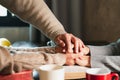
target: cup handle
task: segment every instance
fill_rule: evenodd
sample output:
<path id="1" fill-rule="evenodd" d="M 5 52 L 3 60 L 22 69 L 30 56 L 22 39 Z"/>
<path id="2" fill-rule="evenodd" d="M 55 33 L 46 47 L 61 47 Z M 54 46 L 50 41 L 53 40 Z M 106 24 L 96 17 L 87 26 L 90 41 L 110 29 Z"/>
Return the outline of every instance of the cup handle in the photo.
<path id="1" fill-rule="evenodd" d="M 112 72 L 111 75 L 112 79 L 114 77 L 115 80 L 119 80 L 119 75 L 116 73 Z"/>

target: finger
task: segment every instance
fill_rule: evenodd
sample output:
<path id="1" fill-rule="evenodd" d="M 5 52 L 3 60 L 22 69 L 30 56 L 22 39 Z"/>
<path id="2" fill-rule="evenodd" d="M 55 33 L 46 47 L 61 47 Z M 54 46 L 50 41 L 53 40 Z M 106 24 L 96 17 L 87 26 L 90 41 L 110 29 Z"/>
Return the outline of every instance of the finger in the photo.
<path id="1" fill-rule="evenodd" d="M 82 64 L 80 60 L 81 59 L 76 58 L 75 61 L 75 63 L 81 66 Z"/>
<path id="2" fill-rule="evenodd" d="M 74 36 L 72 36 L 72 42 L 74 45 L 74 52 L 77 53 L 81 51 L 81 50 L 84 46 L 83 42 L 78 38 Z"/>
<path id="3" fill-rule="evenodd" d="M 78 58 L 82 60 L 83 58 L 83 53 L 81 52 L 79 53 L 78 54 Z"/>
<path id="4" fill-rule="evenodd" d="M 82 49 L 80 53 L 83 57 L 84 56 L 88 54 L 89 54 L 89 48 L 87 46 L 83 48 Z"/>
<path id="5" fill-rule="evenodd" d="M 61 41 L 57 44 L 61 47 L 65 47 L 65 45 L 64 41 L 60 40 Z"/>
<path id="6" fill-rule="evenodd" d="M 73 58 L 76 59 L 77 58 L 82 60 L 82 56 L 78 53 L 79 54 L 73 54 Z"/>
<path id="7" fill-rule="evenodd" d="M 66 53 L 67 58 L 66 59 L 66 64 L 69 65 L 74 65 L 75 64 L 74 59 L 73 53 Z"/>
<path id="8" fill-rule="evenodd" d="M 72 44 L 71 39 L 71 37 L 66 37 L 66 42 L 65 40 L 66 44 L 66 48 L 67 47 L 66 51 L 69 52 L 73 52 Z"/>
<path id="9" fill-rule="evenodd" d="M 81 66 L 85 66 L 86 65 L 86 61 L 85 60 L 81 60 L 77 58 L 76 60 L 75 58 L 75 63 Z"/>
<path id="10" fill-rule="evenodd" d="M 65 47 L 65 44 L 63 40 L 59 38 L 58 37 L 55 41 L 57 45 L 61 47 Z"/>
<path id="11" fill-rule="evenodd" d="M 74 41 L 74 52 L 77 53 L 79 52 L 79 45 L 78 41 Z"/>
<path id="12" fill-rule="evenodd" d="M 67 65 L 71 66 L 75 64 L 74 60 L 68 59 L 66 61 L 66 65 Z"/>
<path id="13" fill-rule="evenodd" d="M 74 59 L 74 54 L 72 53 L 66 53 L 67 58 Z"/>
<path id="14" fill-rule="evenodd" d="M 84 56 L 85 55 L 84 51 L 86 51 L 82 48 L 80 52 L 79 53 L 80 56 Z"/>
<path id="15" fill-rule="evenodd" d="M 81 53 L 82 50 L 85 46 L 83 42 L 79 39 L 80 43 L 79 41 L 79 50 Z"/>
<path id="16" fill-rule="evenodd" d="M 55 48 L 55 52 L 65 53 L 66 52 L 65 48 L 64 48 L 57 46 Z"/>

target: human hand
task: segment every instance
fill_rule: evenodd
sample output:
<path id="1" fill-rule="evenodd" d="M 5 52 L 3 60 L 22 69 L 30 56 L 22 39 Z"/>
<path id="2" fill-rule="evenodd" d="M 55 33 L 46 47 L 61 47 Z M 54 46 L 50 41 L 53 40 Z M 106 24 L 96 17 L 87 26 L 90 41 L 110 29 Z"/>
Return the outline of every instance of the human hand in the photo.
<path id="1" fill-rule="evenodd" d="M 84 48 L 81 49 L 81 51 L 78 53 L 77 54 L 79 54 L 80 56 L 83 56 L 83 55 L 89 55 L 90 51 L 89 47 L 86 46 L 84 46 Z M 64 49 L 62 47 L 57 46 L 55 47 L 55 52 L 60 52 L 61 53 L 63 52 Z M 72 45 L 72 48 L 73 48 L 73 45 Z M 69 53 L 69 52 L 66 52 L 66 53 Z M 73 53 L 73 52 L 72 52 Z M 75 54 L 76 54 L 76 53 Z"/>
<path id="2" fill-rule="evenodd" d="M 89 47 L 85 46 L 84 45 L 84 49 L 83 47 L 80 52 L 79 51 L 80 56 L 90 55 L 90 51 Z"/>
<path id="3" fill-rule="evenodd" d="M 54 40 L 57 45 L 57 46 L 61 47 L 61 52 L 70 52 L 71 53 L 72 52 L 77 53 L 81 51 L 81 49 L 85 47 L 85 46 L 81 39 L 78 38 L 71 34 L 67 33 L 63 34 L 61 34 L 56 37 L 55 40 Z"/>
<path id="4" fill-rule="evenodd" d="M 75 63 L 81 66 L 91 67 L 90 66 L 90 56 L 81 56 L 81 58 L 75 58 Z"/>
<path id="5" fill-rule="evenodd" d="M 74 63 L 80 65 L 81 66 L 85 66 L 90 67 L 90 56 L 88 56 L 90 52 L 90 49 L 86 46 L 80 51 L 82 52 L 78 53 L 78 56 L 77 54 L 74 60 Z M 82 55 L 81 56 L 81 54 L 82 54 Z"/>
<path id="6" fill-rule="evenodd" d="M 73 53 L 67 53 L 65 54 L 66 56 L 66 64 L 65 62 L 66 65 L 71 66 L 75 64 L 74 58 L 75 60 L 75 54 Z"/>
<path id="7" fill-rule="evenodd" d="M 65 64 L 69 66 L 75 65 L 76 64 L 82 66 L 90 67 L 90 56 L 80 56 L 80 54 L 70 53 L 65 54 L 66 56 L 66 63 Z"/>
<path id="8" fill-rule="evenodd" d="M 77 64 L 81 66 L 90 66 L 90 56 L 87 56 L 90 51 L 88 47 L 86 45 L 82 50 L 81 52 L 76 54 L 77 53 L 68 53 L 64 54 L 66 55 L 66 65 L 72 65 Z M 60 51 L 59 49 L 61 48 L 57 49 Z"/>

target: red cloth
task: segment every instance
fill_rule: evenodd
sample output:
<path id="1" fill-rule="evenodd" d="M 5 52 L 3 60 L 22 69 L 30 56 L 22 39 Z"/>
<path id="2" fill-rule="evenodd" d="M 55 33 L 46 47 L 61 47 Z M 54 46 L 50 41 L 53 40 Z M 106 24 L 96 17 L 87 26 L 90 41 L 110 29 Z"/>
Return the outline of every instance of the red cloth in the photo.
<path id="1" fill-rule="evenodd" d="M 8 75 L 0 75 L 0 80 L 33 80 L 32 73 L 32 71 L 30 70 L 28 71 L 23 71 L 21 72 Z"/>

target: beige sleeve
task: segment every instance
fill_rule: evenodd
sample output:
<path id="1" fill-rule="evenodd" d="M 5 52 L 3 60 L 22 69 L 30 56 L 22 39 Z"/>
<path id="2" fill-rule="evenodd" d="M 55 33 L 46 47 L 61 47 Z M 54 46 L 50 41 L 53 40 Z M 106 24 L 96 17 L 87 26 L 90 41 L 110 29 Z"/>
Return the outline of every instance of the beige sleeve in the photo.
<path id="1" fill-rule="evenodd" d="M 14 66 L 16 70 L 14 70 L 18 72 L 22 70 L 34 69 L 40 66 L 40 65 L 49 64 L 53 64 L 64 65 L 66 61 L 66 59 L 65 54 L 57 53 L 56 54 L 46 53 L 42 51 L 43 52 L 26 52 L 20 51 L 22 52 L 18 51 L 20 52 L 15 52 L 17 53 L 13 55 L 14 63 L 15 65 Z"/>
<path id="2" fill-rule="evenodd" d="M 18 72 L 25 70 L 31 70 L 36 68 L 40 66 L 40 65 L 49 64 L 53 64 L 64 65 L 66 61 L 66 57 L 65 54 L 59 53 L 53 53 L 53 51 L 48 53 L 45 51 L 51 50 L 55 50 L 52 48 L 42 48 L 38 49 L 42 51 L 24 51 L 24 49 L 21 49 L 21 51 L 18 51 L 18 48 L 17 50 L 13 49 L 14 48 L 8 50 L 8 49 L 5 48 L 0 46 L 0 74 L 10 74 Z M 35 49 L 37 48 L 33 49 L 31 50 L 37 50 Z"/>
<path id="3" fill-rule="evenodd" d="M 30 23 L 40 30 L 47 36 L 53 40 L 54 40 L 54 39 L 58 34 L 62 34 L 67 32 L 65 31 L 63 26 L 57 19 L 48 7 L 43 0 L 0 0 L 0 4 L 1 4 L 5 7 L 7 8 L 12 12 L 18 16 L 22 19 Z"/>
<path id="4" fill-rule="evenodd" d="M 10 55 L 8 50 L 1 46 L 0 47 L 0 75 L 3 74 L 1 75 L 6 74 L 12 74 L 13 72 L 12 73 L 13 67 L 13 60 L 11 56 Z"/>

